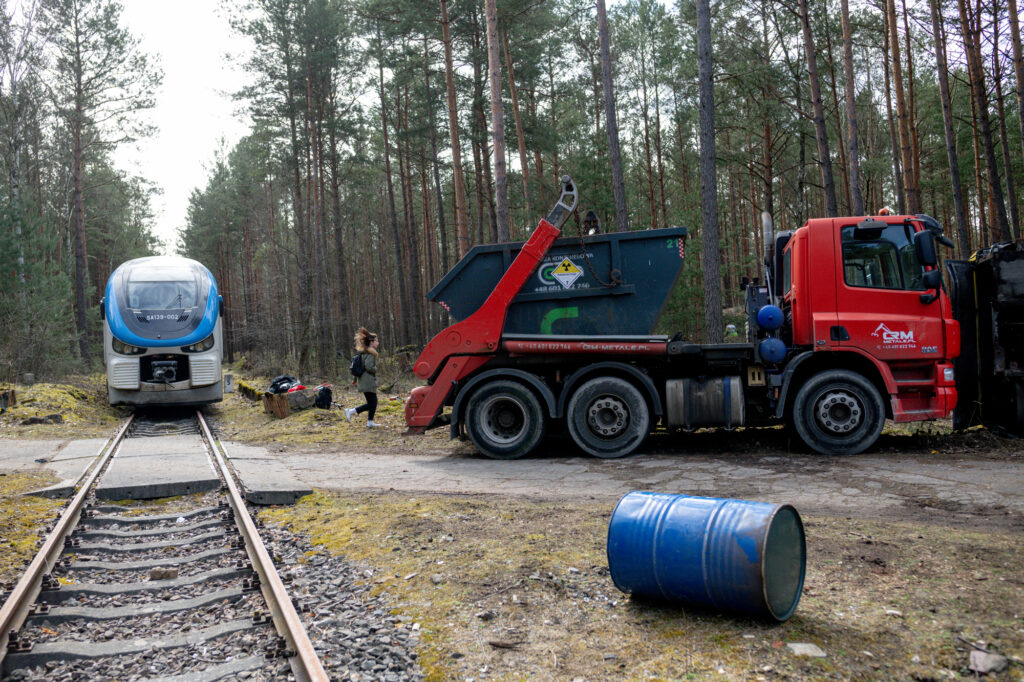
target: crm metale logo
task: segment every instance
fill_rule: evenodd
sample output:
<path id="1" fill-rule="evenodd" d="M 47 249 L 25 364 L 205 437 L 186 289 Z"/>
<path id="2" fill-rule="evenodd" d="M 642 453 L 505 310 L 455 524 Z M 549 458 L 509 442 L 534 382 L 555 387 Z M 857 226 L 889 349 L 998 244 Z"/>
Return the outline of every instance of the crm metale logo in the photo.
<path id="1" fill-rule="evenodd" d="M 884 323 L 880 323 L 871 335 L 875 337 L 880 337 L 884 344 L 915 344 L 914 331 L 895 331 L 888 328 Z"/>

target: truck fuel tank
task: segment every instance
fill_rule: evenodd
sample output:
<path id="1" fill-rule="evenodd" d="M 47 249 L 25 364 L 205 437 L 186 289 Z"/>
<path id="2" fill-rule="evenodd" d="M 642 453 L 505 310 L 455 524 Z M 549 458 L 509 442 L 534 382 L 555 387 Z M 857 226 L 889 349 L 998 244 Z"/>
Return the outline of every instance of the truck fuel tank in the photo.
<path id="1" fill-rule="evenodd" d="M 681 427 L 688 430 L 703 427 L 723 426 L 729 428 L 743 425 L 745 421 L 745 406 L 742 381 L 739 376 L 711 377 L 703 380 L 694 378 L 673 379 L 666 382 L 666 426 Z"/>

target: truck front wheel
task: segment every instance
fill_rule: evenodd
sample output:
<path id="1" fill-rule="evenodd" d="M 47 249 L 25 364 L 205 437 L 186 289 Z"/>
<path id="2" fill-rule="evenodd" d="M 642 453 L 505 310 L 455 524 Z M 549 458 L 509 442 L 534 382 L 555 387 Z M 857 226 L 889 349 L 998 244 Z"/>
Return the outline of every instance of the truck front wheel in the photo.
<path id="1" fill-rule="evenodd" d="M 599 377 L 585 382 L 573 395 L 568 405 L 567 414 L 568 429 L 573 440 L 582 450 L 596 457 L 613 458 L 625 456 L 635 451 L 647 435 L 650 425 L 650 418 L 647 405 L 639 390 L 627 381 L 612 377 Z"/>
<path id="2" fill-rule="evenodd" d="M 846 370 L 829 370 L 813 376 L 799 390 L 794 401 L 792 418 L 794 426 L 802 441 L 814 450 L 822 454 L 857 454 L 872 446 L 878 438 L 884 425 L 885 411 L 881 396 L 873 384 L 860 374 Z"/>
<path id="3" fill-rule="evenodd" d="M 540 402 L 534 393 L 521 384 L 513 381 L 493 381 L 482 386 L 471 395 L 467 404 L 465 425 L 468 436 L 480 452 L 494 459 L 515 459 L 524 456 L 533 450 L 544 436 L 545 430 L 544 416 Z"/>

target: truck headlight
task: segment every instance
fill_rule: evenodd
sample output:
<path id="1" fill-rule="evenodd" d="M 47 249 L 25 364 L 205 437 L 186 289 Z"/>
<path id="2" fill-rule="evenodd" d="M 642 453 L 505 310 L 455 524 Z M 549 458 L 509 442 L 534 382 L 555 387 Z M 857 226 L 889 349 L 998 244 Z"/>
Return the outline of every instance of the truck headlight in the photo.
<path id="1" fill-rule="evenodd" d="M 196 353 L 206 351 L 213 347 L 215 342 L 213 333 L 199 342 L 181 347 L 181 350 L 186 353 Z"/>
<path id="2" fill-rule="evenodd" d="M 116 353 L 124 355 L 140 355 L 144 353 L 146 349 L 144 348 L 124 343 L 116 338 L 112 338 L 112 348 Z"/>
<path id="3" fill-rule="evenodd" d="M 948 367 L 943 369 L 943 377 L 945 382 L 950 383 L 955 383 L 955 377 L 954 368 Z"/>

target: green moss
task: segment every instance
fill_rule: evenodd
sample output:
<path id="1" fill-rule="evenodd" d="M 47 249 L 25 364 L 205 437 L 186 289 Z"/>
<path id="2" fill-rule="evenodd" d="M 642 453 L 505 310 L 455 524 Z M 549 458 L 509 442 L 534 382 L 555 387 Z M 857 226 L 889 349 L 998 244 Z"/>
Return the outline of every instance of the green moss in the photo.
<path id="1" fill-rule="evenodd" d="M 104 437 L 124 418 L 125 410 L 111 407 L 107 402 L 105 379 L 103 373 L 85 376 L 69 377 L 65 383 L 38 383 L 28 386 L 0 385 L 0 389 L 15 388 L 17 404 L 0 415 L 0 436 L 11 438 L 60 438 L 73 434 L 73 438 Z M 63 419 L 61 424 L 22 425 L 24 421 L 32 417 L 44 417 L 58 413 Z"/>
<path id="2" fill-rule="evenodd" d="M 37 550 L 37 542 L 46 535 L 45 525 L 56 519 L 64 501 L 24 495 L 24 493 L 56 483 L 56 479 L 50 472 L 0 472 L 0 582 L 14 581 L 20 577 L 22 565 L 33 557 Z"/>

